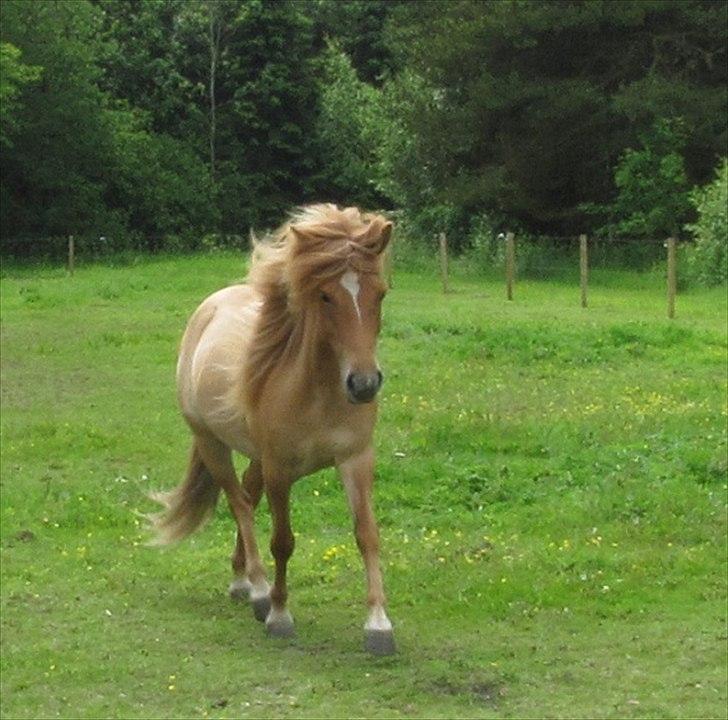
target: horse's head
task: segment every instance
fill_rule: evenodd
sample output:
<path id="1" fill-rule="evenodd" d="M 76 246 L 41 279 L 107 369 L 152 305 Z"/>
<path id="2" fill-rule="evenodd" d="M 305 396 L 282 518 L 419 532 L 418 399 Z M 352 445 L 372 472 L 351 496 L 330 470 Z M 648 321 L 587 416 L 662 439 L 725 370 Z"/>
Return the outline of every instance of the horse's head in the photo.
<path id="1" fill-rule="evenodd" d="M 381 305 L 387 288 L 377 272 L 366 272 L 349 269 L 338 277 L 322 285 L 320 289 L 319 298 L 322 336 L 326 338 L 338 359 L 341 379 L 349 400 L 354 403 L 365 403 L 373 400 L 382 384 L 383 377 L 376 359 L 376 341 L 380 329 Z"/>
<path id="2" fill-rule="evenodd" d="M 382 271 L 382 255 L 390 240 L 392 224 L 380 216 L 360 214 L 354 207 L 343 210 L 329 210 L 329 222 L 307 225 L 302 221 L 290 225 L 297 244 L 297 274 L 308 272 L 311 281 L 301 299 L 315 318 L 319 341 L 327 345 L 338 362 L 341 387 L 351 403 L 368 403 L 374 399 L 381 386 L 383 377 L 376 358 L 376 347 L 381 321 L 381 307 L 387 288 Z"/>

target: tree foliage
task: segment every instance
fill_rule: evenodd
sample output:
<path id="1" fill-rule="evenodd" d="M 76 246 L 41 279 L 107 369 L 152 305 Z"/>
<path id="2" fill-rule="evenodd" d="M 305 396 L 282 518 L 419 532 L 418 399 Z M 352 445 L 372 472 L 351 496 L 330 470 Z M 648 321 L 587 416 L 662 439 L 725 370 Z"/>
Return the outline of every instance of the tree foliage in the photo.
<path id="1" fill-rule="evenodd" d="M 103 178 L 110 166 L 111 139 L 103 111 L 103 95 L 98 86 L 100 72 L 95 56 L 98 46 L 99 15 L 91 5 L 70 3 L 30 3 L 9 0 L 2 4 L 2 40 L 21 49 L 24 60 L 31 65 L 42 69 L 39 81 L 26 84 L 18 98 L 22 103 L 22 113 L 9 131 L 12 148 L 4 151 L 2 167 L 3 202 L 0 210 L 3 234 L 59 234 L 83 231 L 102 223 L 105 212 Z"/>
<path id="2" fill-rule="evenodd" d="M 22 108 L 21 101 L 19 97 L 24 85 L 37 80 L 40 76 L 40 68 L 36 66 L 30 66 L 21 62 L 21 51 L 12 44 L 5 42 L 0 42 L 0 146 L 12 147 L 11 135 L 18 130 L 19 115 Z"/>
<path id="3" fill-rule="evenodd" d="M 588 3 L 554 2 L 455 0 L 445 3 L 414 2 L 398 9 L 398 21 L 390 31 L 408 69 L 421 75 L 436 91 L 435 101 L 406 116 L 409 132 L 418 137 L 421 150 L 419 165 L 430 164 L 435 195 L 472 214 L 480 210 L 505 213 L 532 230 L 562 233 L 586 230 L 582 204 L 608 202 L 615 194 L 612 169 L 624 151 L 661 118 L 682 118 L 691 131 L 685 147 L 686 171 L 692 183 L 706 181 L 716 155 L 725 145 L 726 63 L 725 48 L 726 4 L 706 2 L 639 2 L 596 0 Z"/>
<path id="4" fill-rule="evenodd" d="M 592 232 L 606 222 L 615 231 L 643 236 L 671 232 L 689 219 L 688 188 L 708 182 L 717 157 L 726 154 L 726 4 L 704 0 L 595 0 L 591 2 L 496 0 L 86 0 L 49 2 L 6 0 L 0 4 L 0 148 L 2 152 L 0 229 L 4 238 L 94 233 L 155 248 L 213 232 L 238 236 L 278 221 L 288 207 L 316 199 L 404 210 L 419 235 L 455 228 L 459 239 L 482 234 L 483 223 L 557 234 Z"/>
<path id="5" fill-rule="evenodd" d="M 629 237 L 653 239 L 677 234 L 689 217 L 691 208 L 688 196 L 689 188 L 682 151 L 684 145 L 683 130 L 680 124 L 663 121 L 657 121 L 651 131 L 641 138 L 641 149 L 626 149 L 616 166 L 614 176 L 618 194 L 616 200 L 606 208 L 609 216 L 617 219 L 616 228 L 606 227 L 611 235 L 615 229 L 618 234 Z"/>
<path id="6" fill-rule="evenodd" d="M 723 158 L 713 181 L 704 187 L 694 189 L 690 196 L 698 217 L 696 222 L 687 225 L 687 230 L 694 236 L 695 244 L 689 256 L 690 273 L 698 283 L 706 285 L 716 285 L 728 281 L 728 158 Z"/>

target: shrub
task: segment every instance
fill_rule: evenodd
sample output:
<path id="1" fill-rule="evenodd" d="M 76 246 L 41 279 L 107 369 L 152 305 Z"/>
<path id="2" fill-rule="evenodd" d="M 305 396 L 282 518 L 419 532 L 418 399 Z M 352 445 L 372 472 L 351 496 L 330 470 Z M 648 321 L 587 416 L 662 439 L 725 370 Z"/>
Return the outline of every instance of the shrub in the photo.
<path id="1" fill-rule="evenodd" d="M 685 226 L 695 239 L 695 243 L 688 254 L 688 272 L 691 280 L 699 284 L 710 286 L 725 283 L 728 279 L 728 157 L 723 159 L 717 170 L 715 180 L 702 188 L 695 188 L 690 195 L 690 199 L 698 214 L 698 221 Z"/>

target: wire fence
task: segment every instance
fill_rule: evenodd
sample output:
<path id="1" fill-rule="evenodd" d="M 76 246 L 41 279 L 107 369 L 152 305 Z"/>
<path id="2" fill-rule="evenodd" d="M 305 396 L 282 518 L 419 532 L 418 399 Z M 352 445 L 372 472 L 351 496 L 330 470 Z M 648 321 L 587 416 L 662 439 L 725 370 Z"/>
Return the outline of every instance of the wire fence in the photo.
<path id="1" fill-rule="evenodd" d="M 4 262 L 11 263 L 57 265 L 68 264 L 72 253 L 76 264 L 102 262 L 109 259 L 132 255 L 188 253 L 224 249 L 247 251 L 250 246 L 248 236 L 232 234 L 208 233 L 204 234 L 177 236 L 163 235 L 127 235 L 120 237 L 87 234 L 62 236 L 3 237 L 0 243 L 0 250 Z"/>
<path id="2" fill-rule="evenodd" d="M 450 253 L 448 239 L 442 232 L 432 242 L 423 267 L 423 257 L 418 258 L 405 248 L 395 257 L 394 266 L 410 267 L 440 274 L 443 292 L 450 292 L 453 276 L 474 277 L 480 276 L 503 281 L 505 299 L 511 301 L 518 298 L 518 281 L 555 281 L 566 284 L 572 284 L 580 290 L 582 308 L 589 306 L 589 286 L 595 279 L 599 285 L 624 283 L 624 272 L 640 273 L 649 280 L 651 285 L 662 285 L 666 291 L 668 317 L 675 315 L 675 298 L 678 288 L 678 254 L 687 243 L 679 246 L 676 238 L 651 239 L 653 240 L 621 238 L 616 239 L 590 238 L 586 236 L 526 238 L 522 240 L 512 233 L 503 233 L 456 255 Z"/>
<path id="3" fill-rule="evenodd" d="M 522 280 L 552 280 L 581 286 L 582 306 L 588 307 L 588 289 L 591 278 L 603 271 L 637 271 L 665 278 L 668 301 L 668 316 L 674 317 L 675 295 L 678 289 L 677 259 L 678 248 L 676 239 L 589 238 L 585 235 L 564 237 L 529 237 L 522 239 L 512 233 L 503 233 L 477 243 L 455 255 L 450 252 L 447 236 L 442 232 L 430 242 L 405 238 L 395 244 L 394 258 L 387 271 L 392 279 L 395 267 L 441 274 L 444 293 L 450 291 L 450 275 L 497 278 L 503 278 L 505 298 L 512 301 L 517 295 L 517 281 Z M 160 253 L 178 253 L 227 249 L 247 252 L 250 248 L 249 238 L 241 235 L 207 234 L 197 238 L 176 241 L 168 236 L 152 236 L 125 238 L 121 241 L 105 236 L 80 235 L 26 238 L 2 238 L 3 261 L 65 266 L 71 276 L 78 264 L 127 259 L 132 256 Z"/>

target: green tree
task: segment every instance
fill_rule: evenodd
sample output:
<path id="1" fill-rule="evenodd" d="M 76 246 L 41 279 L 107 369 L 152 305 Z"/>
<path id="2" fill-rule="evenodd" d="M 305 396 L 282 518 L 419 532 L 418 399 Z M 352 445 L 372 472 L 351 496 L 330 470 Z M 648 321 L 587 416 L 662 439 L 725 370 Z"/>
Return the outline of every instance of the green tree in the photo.
<path id="1" fill-rule="evenodd" d="M 120 226 L 130 232 L 135 245 L 151 250 L 159 250 L 171 242 L 176 250 L 181 244 L 187 247 L 197 246 L 202 232 L 216 227 L 218 219 L 216 209 L 212 201 L 212 188 L 207 166 L 191 149 L 177 139 L 160 133 L 152 133 L 145 126 L 145 122 L 127 110 L 107 113 L 108 122 L 113 122 L 112 160 L 114 171 L 109 174 L 105 194 L 107 206 L 119 220 Z M 122 237 L 120 245 L 128 244 Z"/>
<path id="2" fill-rule="evenodd" d="M 341 51 L 348 56 L 358 78 L 363 81 L 375 85 L 381 84 L 397 67 L 393 51 L 389 44 L 385 29 L 393 13 L 404 0 L 311 0 L 307 3 L 306 11 L 314 22 L 315 43 L 320 43 L 324 52 L 327 42 L 334 41 Z"/>
<path id="3" fill-rule="evenodd" d="M 124 245 L 129 233 L 146 236 L 150 247 L 160 246 L 164 235 L 179 235 L 210 228 L 216 217 L 205 166 L 185 141 L 154 129 L 153 112 L 132 107 L 134 98 L 112 97 L 102 63 L 108 60 L 111 41 L 102 31 L 105 19 L 103 6 L 86 2 L 31 3 L 9 0 L 1 5 L 3 42 L 13 43 L 34 67 L 43 69 L 39 81 L 27 83 L 18 91 L 11 147 L 5 149 L 1 172 L 2 198 L 0 220 L 4 237 L 102 234 Z M 33 252 L 32 245 L 20 251 Z"/>
<path id="4" fill-rule="evenodd" d="M 24 86 L 39 79 L 41 72 L 41 68 L 27 65 L 21 62 L 21 51 L 12 44 L 5 42 L 0 42 L 0 146 L 12 146 L 12 134 L 17 128 L 19 120 L 18 116 L 22 106 L 20 95 Z"/>
<path id="5" fill-rule="evenodd" d="M 205 86 L 195 86 L 184 74 L 186 56 L 190 49 L 181 17 L 190 10 L 203 7 L 200 2 L 188 3 L 184 0 L 157 0 L 153 2 L 134 0 L 98 0 L 94 3 L 100 11 L 102 41 L 99 46 L 98 63 L 104 71 L 99 79 L 101 88 L 110 96 L 146 113 L 149 131 L 188 140 L 191 130 L 197 131 L 204 117 Z M 203 49 L 204 36 L 196 40 Z"/>
<path id="6" fill-rule="evenodd" d="M 217 99 L 217 152 L 218 196 L 224 232 L 245 233 L 252 226 L 265 226 L 277 222 L 284 211 L 306 199 L 310 192 L 309 181 L 315 162 L 311 148 L 316 107 L 315 59 L 312 49 L 312 23 L 297 2 L 252 0 L 238 6 L 225 43 L 220 52 L 220 64 L 216 87 Z"/>
<path id="7" fill-rule="evenodd" d="M 319 113 L 316 124 L 316 148 L 321 169 L 315 180 L 325 190 L 328 199 L 347 204 L 357 203 L 375 208 L 383 203 L 383 198 L 377 191 L 378 158 L 377 153 L 383 139 L 378 133 L 382 108 L 381 92 L 371 85 L 359 79 L 349 57 L 333 42 L 327 48 L 323 57 L 323 70 L 320 82 Z"/>
<path id="8" fill-rule="evenodd" d="M 389 26 L 392 47 L 398 50 L 398 61 L 434 89 L 433 101 L 423 104 L 417 114 L 406 110 L 403 119 L 410 133 L 418 138 L 420 167 L 428 166 L 436 203 L 450 203 L 465 213 L 504 213 L 532 230 L 571 234 L 586 229 L 582 205 L 587 202 L 608 203 L 616 193 L 611 170 L 625 149 L 661 117 L 684 117 L 687 125 L 700 130 L 688 138 L 692 160 L 685 169 L 692 184 L 708 171 L 725 138 L 726 70 L 726 4 L 692 1 L 676 3 L 597 0 L 587 3 L 484 0 L 452 0 L 446 3 L 414 2 L 398 7 Z M 666 90 L 675 82 L 689 94 L 686 102 Z M 638 113 L 639 99 L 646 110 Z"/>
<path id="9" fill-rule="evenodd" d="M 178 4 L 173 28 L 179 50 L 172 49 L 176 71 L 182 79 L 180 92 L 187 109 L 154 128 L 168 127 L 167 134 L 185 139 L 208 164 L 214 157 L 215 201 L 220 214 L 220 229 L 227 233 L 246 234 L 249 227 L 273 224 L 286 209 L 312 196 L 311 179 L 317 160 L 311 150 L 317 105 L 316 62 L 313 40 L 313 23 L 304 4 L 290 1 L 252 0 L 242 3 L 225 0 L 207 0 Z"/>
<path id="10" fill-rule="evenodd" d="M 4 235 L 58 235 L 95 230 L 104 224 L 106 209 L 103 200 L 103 178 L 111 163 L 109 129 L 103 115 L 104 97 L 97 84 L 100 73 L 96 60 L 100 15 L 88 2 L 68 3 L 32 3 L 8 0 L 0 5 L 0 29 L 3 42 L 9 42 L 21 50 L 26 63 L 43 69 L 40 81 L 26 84 L 18 97 L 23 107 L 13 137 L 13 149 L 5 153 L 0 176 L 3 187 L 3 202 L 0 211 L 0 225 Z"/>

